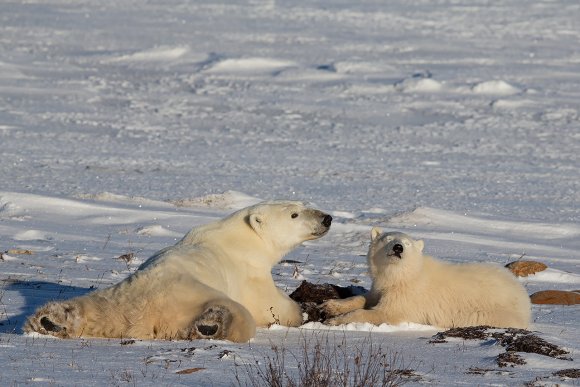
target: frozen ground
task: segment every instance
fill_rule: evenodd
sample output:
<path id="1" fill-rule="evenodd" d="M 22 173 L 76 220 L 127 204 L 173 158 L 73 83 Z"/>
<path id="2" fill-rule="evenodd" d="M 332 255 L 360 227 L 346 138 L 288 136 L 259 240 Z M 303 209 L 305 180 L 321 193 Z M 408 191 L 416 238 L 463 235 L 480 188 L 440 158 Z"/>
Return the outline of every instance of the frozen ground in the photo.
<path id="1" fill-rule="evenodd" d="M 285 345 L 298 354 L 303 336 L 330 334 L 354 347 L 368 339 L 369 326 L 349 327 L 345 334 L 310 325 L 300 329 L 262 329 L 253 343 L 242 345 L 220 342 L 122 342 L 118 340 L 63 340 L 21 335 L 23 317 L 46 300 L 65 298 L 119 281 L 156 250 L 173 243 L 193 226 L 216 219 L 256 199 L 287 198 L 309 200 L 336 216 L 330 234 L 293 252 L 288 258 L 300 263 L 279 265 L 272 273 L 280 286 L 291 292 L 303 280 L 370 287 L 364 259 L 371 225 L 404 231 L 425 239 L 427 252 L 450 261 L 492 261 L 504 264 L 523 256 L 547 263 L 550 269 L 525 281 L 528 290 L 580 289 L 580 4 L 574 0 L 524 1 L 324 1 L 267 2 L 83 1 L 4 1 L 0 7 L 0 250 L 29 249 L 34 254 L 4 254 L 0 264 L 0 384 L 100 385 L 104 384 L 225 385 L 235 383 L 234 364 L 250 363 L 268 353 L 272 344 Z M 421 378 L 413 383 L 461 385 L 580 383 L 551 375 L 555 371 L 578 366 L 580 312 L 578 307 L 534 307 L 532 330 L 550 342 L 569 348 L 574 362 L 526 354 L 527 365 L 499 369 L 493 359 L 502 349 L 490 342 L 427 343 L 437 329 L 417 326 L 373 328 L 372 341 L 401 354 Z M 471 367 L 490 369 L 482 374 L 468 373 Z M 204 369 L 188 374 L 175 373 L 193 367 Z M 133 252 L 130 262 L 115 258 Z"/>

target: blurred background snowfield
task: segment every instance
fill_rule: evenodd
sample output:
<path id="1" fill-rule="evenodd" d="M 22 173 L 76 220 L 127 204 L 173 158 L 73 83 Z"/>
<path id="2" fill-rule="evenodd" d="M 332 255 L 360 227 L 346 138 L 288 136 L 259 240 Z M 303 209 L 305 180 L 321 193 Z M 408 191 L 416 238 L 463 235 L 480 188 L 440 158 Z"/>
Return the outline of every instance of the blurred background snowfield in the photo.
<path id="1" fill-rule="evenodd" d="M 534 306 L 531 330 L 550 342 L 567 348 L 571 361 L 524 353 L 526 364 L 500 368 L 494 358 L 504 349 L 493 340 L 428 343 L 439 329 L 411 324 L 397 327 L 350 326 L 338 331 L 311 324 L 300 329 L 264 328 L 251 343 L 242 345 L 218 341 L 175 342 L 104 340 L 62 340 L 21 334 L 24 317 L 46 301 L 71 297 L 121 281 L 156 250 L 172 244 L 193 226 L 212 221 L 258 200 L 283 199 L 307 200 L 335 217 L 330 234 L 320 240 L 304 244 L 273 270 L 274 280 L 289 293 L 303 281 L 370 287 L 365 258 L 371 226 L 400 230 L 425 240 L 427 253 L 453 262 L 488 261 L 505 264 L 523 257 L 548 264 L 548 270 L 522 280 L 530 293 L 544 289 L 580 290 L 580 2 L 569 0 L 539 1 L 298 1 L 288 2 L 51 0 L 47 1 L 5 1 L 0 4 L 0 224 L 0 385 L 227 385 L 243 383 L 280 348 L 286 348 L 288 372 L 296 374 L 308 343 L 327 341 L 327 347 L 365 349 L 370 343 L 400 357 L 401 381 L 413 384 L 578 384 L 580 380 L 553 374 L 563 369 L 578 368 L 580 317 L 578 306 Z"/>

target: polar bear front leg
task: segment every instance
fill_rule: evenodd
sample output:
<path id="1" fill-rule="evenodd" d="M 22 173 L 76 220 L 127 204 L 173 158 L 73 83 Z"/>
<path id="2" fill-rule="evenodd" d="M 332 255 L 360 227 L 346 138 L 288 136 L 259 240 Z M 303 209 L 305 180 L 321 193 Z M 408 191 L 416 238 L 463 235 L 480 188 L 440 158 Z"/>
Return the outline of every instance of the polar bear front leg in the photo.
<path id="1" fill-rule="evenodd" d="M 333 318 L 324 321 L 325 324 L 332 325 L 341 325 L 351 323 L 370 323 L 375 325 L 379 325 L 383 323 L 394 323 L 389 321 L 385 315 L 378 310 L 374 309 L 359 309 L 354 311 L 344 314 L 339 315 Z"/>
<path id="2" fill-rule="evenodd" d="M 365 296 L 359 295 L 360 296 L 355 296 L 344 299 L 332 299 L 328 300 L 321 304 L 319 308 L 323 315 L 327 317 L 327 318 L 336 316 L 359 309 L 361 309 L 365 306 L 366 300 Z"/>
<path id="3" fill-rule="evenodd" d="M 28 318 L 23 328 L 26 333 L 35 332 L 51 335 L 61 338 L 68 338 L 81 336 L 82 332 L 82 328 L 84 324 L 81 311 L 77 304 L 74 301 L 70 302 L 51 302 L 39 309 L 35 314 Z"/>

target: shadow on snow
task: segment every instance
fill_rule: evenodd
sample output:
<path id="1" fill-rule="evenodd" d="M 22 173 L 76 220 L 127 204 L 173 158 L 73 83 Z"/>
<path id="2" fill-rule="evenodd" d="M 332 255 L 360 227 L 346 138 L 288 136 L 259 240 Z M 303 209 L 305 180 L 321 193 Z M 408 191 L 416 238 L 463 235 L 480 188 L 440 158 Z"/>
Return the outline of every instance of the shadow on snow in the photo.
<path id="1" fill-rule="evenodd" d="M 6 317 L 0 320 L 0 333 L 23 333 L 22 329 L 27 317 L 33 313 L 39 307 L 51 301 L 58 301 L 68 299 L 86 294 L 96 289 L 93 288 L 85 288 L 48 282 L 38 281 L 4 280 L 4 285 L 0 289 L 5 297 L 6 292 L 19 292 L 24 299 L 24 306 L 21 308 L 22 312 L 16 316 Z"/>

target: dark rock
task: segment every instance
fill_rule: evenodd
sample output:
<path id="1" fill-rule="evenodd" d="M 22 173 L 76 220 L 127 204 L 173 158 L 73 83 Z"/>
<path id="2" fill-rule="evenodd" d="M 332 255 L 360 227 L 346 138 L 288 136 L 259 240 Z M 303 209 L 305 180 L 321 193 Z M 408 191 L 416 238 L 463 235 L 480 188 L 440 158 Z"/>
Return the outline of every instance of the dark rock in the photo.
<path id="1" fill-rule="evenodd" d="M 345 287 L 329 284 L 313 284 L 304 280 L 297 289 L 290 294 L 290 298 L 297 302 L 301 305 L 302 311 L 308 315 L 307 322 L 315 321 L 316 322 L 324 321 L 325 318 L 317 306 L 328 300 L 331 299 L 342 299 L 357 295 L 365 294 L 368 291 L 364 288 L 359 286 L 351 286 Z"/>

